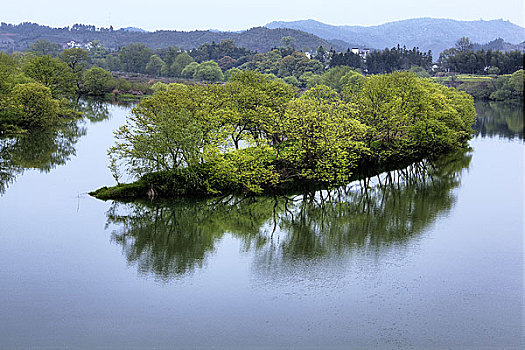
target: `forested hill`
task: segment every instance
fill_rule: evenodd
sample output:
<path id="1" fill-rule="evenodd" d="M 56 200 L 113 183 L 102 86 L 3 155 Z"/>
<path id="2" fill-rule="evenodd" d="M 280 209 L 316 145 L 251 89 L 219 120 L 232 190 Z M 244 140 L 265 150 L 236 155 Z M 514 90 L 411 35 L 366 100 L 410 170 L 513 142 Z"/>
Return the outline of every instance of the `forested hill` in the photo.
<path id="1" fill-rule="evenodd" d="M 312 34 L 289 28 L 279 29 L 270 29 L 263 27 L 258 27 L 240 32 L 196 31 L 187 32 L 183 31 L 169 31 L 165 30 L 152 32 L 125 29 L 117 30 L 102 28 L 98 28 L 88 25 L 75 25 L 71 27 L 59 28 L 54 28 L 31 23 L 24 23 L 16 25 L 2 23 L 0 27 L 0 50 L 24 51 L 32 42 L 41 39 L 63 44 L 72 40 L 81 43 L 88 43 L 95 40 L 99 41 L 110 49 L 116 49 L 134 43 L 143 43 L 152 48 L 161 48 L 173 46 L 185 49 L 191 49 L 196 48 L 205 43 L 218 42 L 228 39 L 232 39 L 238 47 L 243 47 L 253 51 L 266 52 L 281 45 L 281 38 L 289 36 L 295 38 L 295 47 L 300 50 L 314 50 L 318 47 L 333 48 L 339 51 L 347 49 L 350 45 L 340 41 L 332 42 L 320 38 Z"/>
<path id="2" fill-rule="evenodd" d="M 459 21 L 449 19 L 419 18 L 386 23 L 381 25 L 365 27 L 361 26 L 337 26 L 325 24 L 314 20 L 306 20 L 287 22 L 271 22 L 265 26 L 269 28 L 291 28 L 311 33 L 327 40 L 340 40 L 350 43 L 358 43 L 361 48 L 367 47 L 381 49 L 405 44 L 408 48 L 417 47 L 422 51 L 432 50 L 433 56 L 437 59 L 441 51 L 454 46 L 455 42 L 462 37 L 469 37 L 472 42 L 486 43 L 495 39 L 501 38 L 510 43 L 517 44 L 525 41 L 525 28 L 519 26 L 508 21 L 496 20 Z"/>

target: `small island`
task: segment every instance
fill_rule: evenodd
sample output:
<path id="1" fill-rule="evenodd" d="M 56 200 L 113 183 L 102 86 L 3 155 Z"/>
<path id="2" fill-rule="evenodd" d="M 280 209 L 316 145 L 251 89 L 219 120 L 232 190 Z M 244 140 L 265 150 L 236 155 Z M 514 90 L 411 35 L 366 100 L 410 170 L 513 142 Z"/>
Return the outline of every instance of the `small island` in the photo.
<path id="1" fill-rule="evenodd" d="M 126 123 L 116 133 L 116 143 L 108 152 L 112 174 L 119 183 L 122 169 L 139 179 L 133 183 L 101 188 L 89 194 L 101 199 L 131 200 L 149 197 L 214 196 L 232 193 L 260 194 L 309 188 L 331 188 L 345 184 L 358 177 L 376 174 L 386 169 L 398 168 L 423 159 L 432 159 L 465 147 L 473 134 L 472 127 L 476 116 L 472 97 L 463 92 L 419 78 L 414 73 L 402 72 L 366 77 L 353 70 L 344 76 L 345 84 L 339 92 L 321 84 L 303 92 L 282 81 L 251 71 L 241 71 L 224 84 L 163 84 L 151 97 L 143 99 L 133 110 Z"/>

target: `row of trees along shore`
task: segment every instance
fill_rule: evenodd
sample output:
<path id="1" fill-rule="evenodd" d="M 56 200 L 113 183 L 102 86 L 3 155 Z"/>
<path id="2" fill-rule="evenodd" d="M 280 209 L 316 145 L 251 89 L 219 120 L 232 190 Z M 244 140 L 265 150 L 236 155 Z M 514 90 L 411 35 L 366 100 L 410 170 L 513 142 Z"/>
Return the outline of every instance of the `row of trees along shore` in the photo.
<path id="1" fill-rule="evenodd" d="M 116 134 L 117 142 L 109 151 L 114 177 L 119 181 L 122 169 L 139 178 L 136 182 L 97 190 L 91 194 L 102 199 L 143 197 L 147 194 L 164 197 L 183 195 L 215 195 L 234 192 L 259 194 L 267 192 L 319 186 L 332 187 L 347 183 L 356 175 L 402 165 L 462 148 L 471 137 L 475 114 L 472 96 L 403 72 L 367 77 L 355 72 L 339 92 L 321 84 L 302 93 L 294 87 L 279 80 L 272 80 L 260 73 L 245 70 L 234 75 L 227 84 L 164 85 L 152 96 L 141 101 L 133 110 L 127 122 Z"/>
<path id="2" fill-rule="evenodd" d="M 293 37 L 283 37 L 281 46 L 265 53 L 258 53 L 236 46 L 232 40 L 226 40 L 219 43 L 206 43 L 195 49 L 186 51 L 173 47 L 158 49 L 152 49 L 143 44 L 133 44 L 120 48 L 118 52 L 111 52 L 98 42 L 90 42 L 88 51 L 83 51 L 82 63 L 97 66 L 116 73 L 113 75 L 126 78 L 107 82 L 97 91 L 94 86 L 79 84 L 90 94 L 115 92 L 117 94 L 151 94 L 151 85 L 146 84 L 150 79 L 169 81 L 204 81 L 213 82 L 226 81 L 235 73 L 241 70 L 252 70 L 263 73 L 274 79 L 278 78 L 303 90 L 321 84 L 326 85 L 338 90 L 343 75 L 326 72 L 337 67 L 343 67 L 368 74 L 376 74 L 389 73 L 400 70 L 412 71 L 420 77 L 440 79 L 449 76 L 455 79 L 448 83 L 472 94 L 477 98 L 498 100 L 522 99 L 522 89 L 514 89 L 515 83 L 507 84 L 509 75 L 523 68 L 523 53 L 516 50 L 506 52 L 490 49 L 500 41 L 481 45 L 473 43 L 466 37 L 459 40 L 454 47 L 446 50 L 440 54 L 437 67 L 432 64 L 432 52 L 422 52 L 417 48 L 408 49 L 400 46 L 382 50 L 373 50 L 365 55 L 360 55 L 348 50 L 344 52 L 328 51 L 320 46 L 313 53 L 296 51 Z M 61 57 L 60 48 L 57 44 L 40 40 L 33 43 L 29 51 L 37 55 L 48 54 Z M 459 87 L 462 81 L 454 78 L 456 74 L 475 74 L 491 78 L 480 84 L 469 84 Z"/>

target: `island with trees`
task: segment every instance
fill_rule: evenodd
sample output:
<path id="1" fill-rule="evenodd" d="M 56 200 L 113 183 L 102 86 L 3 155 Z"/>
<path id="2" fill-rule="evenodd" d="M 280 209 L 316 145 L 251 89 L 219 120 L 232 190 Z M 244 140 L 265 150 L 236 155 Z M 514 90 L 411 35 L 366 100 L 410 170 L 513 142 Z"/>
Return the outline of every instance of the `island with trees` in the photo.
<path id="1" fill-rule="evenodd" d="M 331 188 L 345 184 L 357 177 L 376 174 L 383 170 L 401 167 L 422 159 L 430 159 L 464 148 L 473 134 L 472 127 L 476 116 L 472 97 L 462 92 L 419 78 L 413 73 L 402 72 L 366 77 L 354 71 L 348 72 L 339 92 L 321 84 L 303 92 L 282 81 L 271 79 L 252 70 L 236 73 L 227 84 L 171 84 L 159 87 L 156 93 L 140 102 L 133 110 L 125 125 L 116 132 L 117 143 L 108 151 L 111 161 L 110 167 L 118 183 L 122 169 L 139 179 L 133 183 L 101 188 L 91 193 L 96 198 L 131 200 L 144 197 L 213 196 L 234 193 L 260 194 L 279 191 L 303 190 L 307 188 Z"/>

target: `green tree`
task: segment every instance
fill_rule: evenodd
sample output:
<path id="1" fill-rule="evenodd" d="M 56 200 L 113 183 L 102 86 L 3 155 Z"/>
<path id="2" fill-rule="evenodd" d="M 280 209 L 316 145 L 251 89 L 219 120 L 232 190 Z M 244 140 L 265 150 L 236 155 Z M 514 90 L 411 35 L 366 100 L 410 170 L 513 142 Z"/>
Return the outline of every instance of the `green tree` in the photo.
<path id="1" fill-rule="evenodd" d="M 39 83 L 28 83 L 26 84 L 19 84 L 14 87 L 12 91 L 10 100 L 11 104 L 11 111 L 17 119 L 16 125 L 26 128 L 43 127 L 48 126 L 57 120 L 59 112 L 59 103 L 52 98 L 51 90 L 47 87 Z"/>
<path id="2" fill-rule="evenodd" d="M 220 124 L 217 120 L 217 114 L 221 112 L 219 106 L 223 103 L 214 92 L 218 87 L 198 85 L 191 86 L 179 84 L 170 84 L 167 90 L 159 91 L 149 98 L 144 100 L 134 109 L 125 126 L 121 127 L 116 134 L 117 144 L 110 151 L 111 156 L 124 163 L 130 173 L 140 175 L 153 171 L 174 171 L 181 168 L 199 164 L 209 147 L 214 148 L 220 145 L 223 138 L 218 131 Z"/>
<path id="3" fill-rule="evenodd" d="M 196 69 L 194 74 L 194 78 L 202 80 L 215 82 L 216 81 L 220 81 L 224 80 L 224 77 L 222 71 L 217 63 L 213 61 L 207 61 L 200 64 Z"/>
<path id="4" fill-rule="evenodd" d="M 469 38 L 467 37 L 461 37 L 455 44 L 455 48 L 459 51 L 461 52 L 466 51 L 471 51 L 473 47 L 473 45 Z"/>
<path id="5" fill-rule="evenodd" d="M 412 66 L 408 71 L 413 73 L 420 78 L 430 78 L 430 75 L 427 70 L 426 71 L 423 67 L 417 66 Z"/>
<path id="6" fill-rule="evenodd" d="M 175 57 L 170 67 L 170 74 L 173 76 L 178 77 L 182 76 L 182 72 L 186 66 L 187 66 L 195 60 L 189 55 L 185 52 L 183 52 Z"/>
<path id="7" fill-rule="evenodd" d="M 111 73 L 99 67 L 93 67 L 83 73 L 84 88 L 85 92 L 91 95 L 103 95 L 110 90 L 113 81 L 113 77 Z"/>
<path id="8" fill-rule="evenodd" d="M 359 91 L 362 87 L 366 80 L 366 79 L 363 75 L 359 73 L 354 71 L 350 71 L 343 76 L 341 77 L 340 82 L 341 88 L 343 92 L 348 93 L 353 93 Z"/>
<path id="9" fill-rule="evenodd" d="M 335 185 L 347 183 L 365 148 L 364 139 L 367 128 L 355 118 L 358 109 L 353 105 L 340 100 L 336 92 L 324 86 L 318 86 L 308 91 L 299 98 L 291 102 L 283 121 L 283 131 L 286 141 L 280 152 L 279 159 L 297 172 L 299 176 L 307 180 Z"/>
<path id="10" fill-rule="evenodd" d="M 235 68 L 228 69 L 225 73 L 224 71 L 224 79 L 226 80 L 230 80 L 232 77 L 241 72 L 241 70 L 237 68 L 233 67 Z"/>
<path id="11" fill-rule="evenodd" d="M 40 56 L 45 55 L 49 55 L 55 57 L 58 55 L 61 49 L 60 45 L 58 43 L 50 42 L 51 41 L 40 39 L 42 40 L 37 40 L 30 44 L 29 51 L 35 54 Z"/>
<path id="12" fill-rule="evenodd" d="M 161 72 L 166 65 L 162 59 L 157 55 L 152 55 L 149 60 L 149 61 L 146 66 L 146 70 L 147 74 L 157 77 L 161 75 Z"/>
<path id="13" fill-rule="evenodd" d="M 182 77 L 190 79 L 194 78 L 198 67 L 199 67 L 199 64 L 196 62 L 192 62 L 186 66 L 182 71 L 181 73 Z"/>
<path id="14" fill-rule="evenodd" d="M 67 64 L 71 69 L 76 78 L 76 85 L 78 90 L 80 90 L 80 86 L 82 82 L 82 75 L 87 65 L 89 57 L 89 52 L 85 50 L 78 48 L 73 48 L 71 49 L 66 49 L 61 53 L 60 58 L 63 62 Z"/>
<path id="15" fill-rule="evenodd" d="M 281 38 L 281 45 L 286 49 L 291 50 L 295 50 L 295 38 L 291 36 L 285 36 Z"/>
<path id="16" fill-rule="evenodd" d="M 47 55 L 45 56 L 37 56 L 27 58 L 22 67 L 23 72 L 29 77 L 49 88 L 54 98 L 61 97 L 71 97 L 76 91 L 76 77 L 71 68 L 71 67 L 57 58 Z"/>
<path id="17" fill-rule="evenodd" d="M 342 83 L 341 78 L 347 74 L 353 71 L 351 67 L 345 66 L 338 66 L 331 68 L 321 75 L 321 84 L 325 85 L 337 91 L 341 91 L 342 87 Z"/>
<path id="18" fill-rule="evenodd" d="M 125 71 L 129 72 L 146 73 L 146 67 L 152 54 L 152 50 L 147 47 L 143 44 L 133 44 L 122 48 L 119 52 L 119 59 L 121 63 L 122 67 Z"/>

